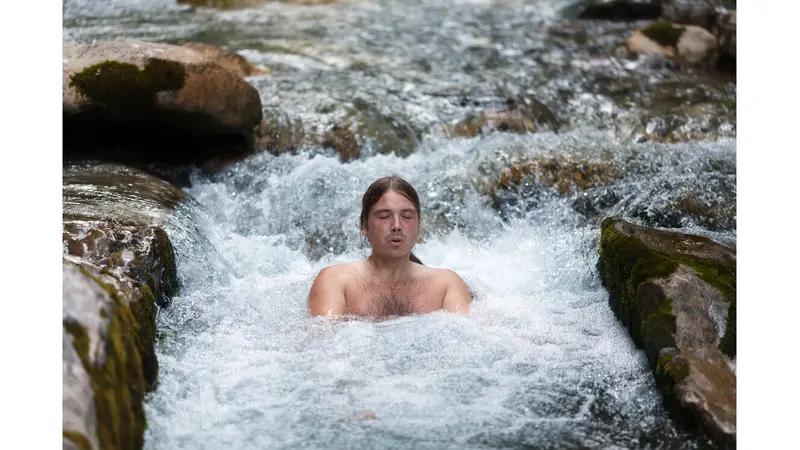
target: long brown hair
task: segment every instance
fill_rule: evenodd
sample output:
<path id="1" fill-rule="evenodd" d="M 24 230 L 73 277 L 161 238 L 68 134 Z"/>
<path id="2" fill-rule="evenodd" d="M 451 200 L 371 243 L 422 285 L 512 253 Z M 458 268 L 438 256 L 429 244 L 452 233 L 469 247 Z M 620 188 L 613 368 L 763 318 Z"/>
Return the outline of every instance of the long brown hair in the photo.
<path id="1" fill-rule="evenodd" d="M 417 193 L 413 186 L 404 179 L 393 175 L 380 178 L 373 182 L 368 188 L 362 197 L 362 208 L 360 216 L 360 224 L 361 228 L 367 228 L 369 213 L 371 209 L 380 199 L 384 194 L 390 190 L 397 192 L 406 197 L 415 207 L 420 225 L 422 221 L 421 208 L 419 198 Z M 423 264 L 412 252 L 410 256 L 410 260 L 418 263 Z"/>

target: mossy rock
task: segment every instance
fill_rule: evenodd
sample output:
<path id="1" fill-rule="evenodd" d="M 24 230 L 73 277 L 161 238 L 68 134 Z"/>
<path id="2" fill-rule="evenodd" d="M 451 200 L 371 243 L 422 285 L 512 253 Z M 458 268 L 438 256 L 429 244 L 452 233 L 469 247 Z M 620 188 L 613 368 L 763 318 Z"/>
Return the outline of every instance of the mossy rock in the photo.
<path id="1" fill-rule="evenodd" d="M 704 237 L 639 226 L 616 217 L 608 217 L 601 223 L 600 258 L 598 264 L 603 285 L 609 291 L 609 304 L 616 317 L 626 326 L 634 343 L 644 351 L 667 406 L 681 420 L 698 424 L 724 446 L 735 441 L 735 376 L 729 361 L 736 357 L 736 266 L 735 249 Z"/>
<path id="2" fill-rule="evenodd" d="M 662 55 L 668 58 L 678 67 L 687 66 L 693 66 L 709 68 L 713 68 L 719 55 L 717 39 L 706 29 L 700 26 L 679 24 L 661 21 L 654 24 L 643 26 L 636 30 L 626 41 L 627 50 L 632 54 L 651 54 Z"/>
<path id="3" fill-rule="evenodd" d="M 659 21 L 657 23 L 643 27 L 640 31 L 646 36 L 653 41 L 664 47 L 676 47 L 681 37 L 685 31 L 685 27 L 677 26 L 669 22 Z"/>
<path id="4" fill-rule="evenodd" d="M 620 179 L 623 174 L 612 161 L 601 159 L 585 159 L 568 156 L 559 156 L 540 155 L 533 157 L 527 157 L 509 163 L 495 172 L 474 182 L 475 189 L 490 198 L 495 209 L 502 212 L 509 208 L 513 208 L 520 202 L 535 201 L 543 196 L 573 197 L 588 190 L 611 185 Z"/>
<path id="5" fill-rule="evenodd" d="M 201 163 L 210 158 L 235 155 L 239 157 L 253 151 L 253 131 L 262 119 L 261 101 L 257 90 L 244 79 L 239 71 L 231 70 L 211 60 L 201 51 L 177 45 L 127 40 L 68 45 L 64 46 L 62 74 L 63 89 L 64 160 L 91 159 L 105 161 L 172 164 Z"/>
<path id="6" fill-rule="evenodd" d="M 133 280 L 102 273 L 99 268 L 75 258 L 64 258 L 63 321 L 65 345 L 65 373 L 72 374 L 64 378 L 64 438 L 79 447 L 96 442 L 99 448 L 139 449 L 143 447 L 146 421 L 143 405 L 145 393 L 154 387 L 158 368 L 154 365 L 155 305 L 147 291 Z"/>

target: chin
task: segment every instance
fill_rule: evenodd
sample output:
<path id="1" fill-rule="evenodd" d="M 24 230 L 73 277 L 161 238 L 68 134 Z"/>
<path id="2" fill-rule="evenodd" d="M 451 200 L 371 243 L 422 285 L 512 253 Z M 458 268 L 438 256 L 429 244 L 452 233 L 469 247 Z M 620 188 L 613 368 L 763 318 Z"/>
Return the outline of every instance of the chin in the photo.
<path id="1" fill-rule="evenodd" d="M 407 249 L 394 249 L 390 248 L 383 252 L 382 251 L 382 256 L 394 259 L 410 258 L 411 251 Z"/>

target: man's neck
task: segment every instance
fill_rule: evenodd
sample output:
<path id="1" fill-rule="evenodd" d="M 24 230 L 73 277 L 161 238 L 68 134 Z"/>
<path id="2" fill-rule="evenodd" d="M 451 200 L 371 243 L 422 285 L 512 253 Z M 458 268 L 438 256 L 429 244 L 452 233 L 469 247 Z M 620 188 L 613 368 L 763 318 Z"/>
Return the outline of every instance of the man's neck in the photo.
<path id="1" fill-rule="evenodd" d="M 390 282 L 395 281 L 404 277 L 410 272 L 412 263 L 409 258 L 386 258 L 372 254 L 367 258 L 367 262 L 379 278 Z"/>

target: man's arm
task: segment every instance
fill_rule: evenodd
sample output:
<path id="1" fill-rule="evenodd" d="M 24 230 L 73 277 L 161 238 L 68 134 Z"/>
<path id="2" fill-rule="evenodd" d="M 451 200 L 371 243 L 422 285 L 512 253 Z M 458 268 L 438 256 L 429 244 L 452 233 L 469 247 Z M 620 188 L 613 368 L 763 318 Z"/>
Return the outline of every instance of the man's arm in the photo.
<path id="1" fill-rule="evenodd" d="M 443 303 L 443 309 L 460 314 L 465 315 L 469 314 L 471 298 L 468 288 L 463 280 L 459 275 L 452 271 L 448 271 L 448 282 Z"/>
<path id="2" fill-rule="evenodd" d="M 330 316 L 343 315 L 345 312 L 346 304 L 344 294 L 344 287 L 340 280 L 341 275 L 337 269 L 333 267 L 327 267 L 322 269 L 313 283 L 308 296 L 308 307 L 310 315 L 315 316 Z"/>

